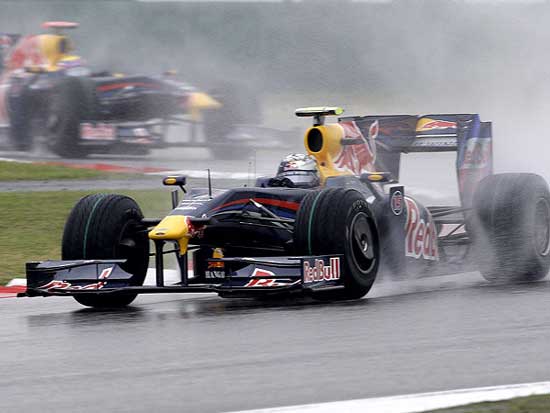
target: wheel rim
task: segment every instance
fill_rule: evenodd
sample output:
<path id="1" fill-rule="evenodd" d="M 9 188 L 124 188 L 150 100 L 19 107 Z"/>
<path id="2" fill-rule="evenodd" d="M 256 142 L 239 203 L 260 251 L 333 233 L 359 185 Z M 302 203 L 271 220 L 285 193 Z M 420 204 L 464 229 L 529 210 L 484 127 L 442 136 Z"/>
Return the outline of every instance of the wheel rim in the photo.
<path id="1" fill-rule="evenodd" d="M 366 273 L 370 272 L 376 261 L 373 238 L 369 218 L 363 211 L 354 216 L 350 226 L 350 236 L 349 238 L 351 257 L 355 265 L 362 273 Z"/>
<path id="2" fill-rule="evenodd" d="M 540 255 L 545 256 L 550 253 L 550 205 L 546 199 L 539 199 L 536 206 L 535 219 L 535 239 L 537 251 Z"/>

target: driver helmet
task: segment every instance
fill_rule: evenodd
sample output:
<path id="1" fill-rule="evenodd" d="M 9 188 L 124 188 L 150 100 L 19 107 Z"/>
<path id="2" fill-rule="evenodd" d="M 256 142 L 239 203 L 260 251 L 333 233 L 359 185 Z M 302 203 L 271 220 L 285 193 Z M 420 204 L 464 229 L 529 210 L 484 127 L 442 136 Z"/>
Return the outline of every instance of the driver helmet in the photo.
<path id="1" fill-rule="evenodd" d="M 316 160 L 311 156 L 304 154 L 289 154 L 280 163 L 277 172 L 276 178 L 280 180 L 285 180 L 287 179 L 291 182 L 293 187 L 302 188 L 312 188 L 320 186 L 320 180 Z"/>

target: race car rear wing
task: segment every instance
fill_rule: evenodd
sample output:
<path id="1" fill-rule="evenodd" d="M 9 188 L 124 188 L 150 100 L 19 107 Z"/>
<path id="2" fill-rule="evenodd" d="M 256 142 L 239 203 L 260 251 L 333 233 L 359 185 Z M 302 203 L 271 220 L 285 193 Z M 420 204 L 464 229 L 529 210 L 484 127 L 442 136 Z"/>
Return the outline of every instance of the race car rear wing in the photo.
<path id="1" fill-rule="evenodd" d="M 378 147 L 382 147 L 388 151 L 405 153 L 412 152 L 442 152 L 457 151 L 459 147 L 459 141 L 479 136 L 491 139 L 491 122 L 481 122 L 478 114 L 432 114 L 419 116 L 415 115 L 367 116 L 357 117 L 343 117 L 338 119 L 340 124 L 351 124 L 360 129 L 363 135 L 375 139 Z M 375 131 L 372 130 L 374 124 Z"/>
<path id="2" fill-rule="evenodd" d="M 367 172 L 384 171 L 389 172 L 394 181 L 399 181 L 401 154 L 412 152 L 457 152 L 456 167 L 461 200 L 464 207 L 469 207 L 473 193 L 478 182 L 493 171 L 492 158 L 492 133 L 491 122 L 482 122 L 477 114 L 432 114 L 428 115 L 395 115 L 340 117 L 338 123 L 328 124 L 317 122 L 305 133 L 304 142 L 308 153 L 316 158 L 323 182 L 329 177 L 350 174 L 358 176 Z M 312 116 L 319 114 L 324 117 L 333 113 L 300 110 L 301 116 Z"/>
<path id="3" fill-rule="evenodd" d="M 482 122 L 477 114 L 431 114 L 422 116 L 406 115 L 351 117 L 340 118 L 339 122 L 344 128 L 359 131 L 363 138 L 361 143 L 365 145 L 365 140 L 370 141 L 373 152 L 373 165 L 376 170 L 390 172 L 394 180 L 399 180 L 401 153 L 422 152 L 457 152 L 456 163 L 457 177 L 462 205 L 466 207 L 470 206 L 474 190 L 480 180 L 493 172 L 492 153 L 492 122 Z M 345 147 L 347 138 L 343 138 L 342 143 Z"/>

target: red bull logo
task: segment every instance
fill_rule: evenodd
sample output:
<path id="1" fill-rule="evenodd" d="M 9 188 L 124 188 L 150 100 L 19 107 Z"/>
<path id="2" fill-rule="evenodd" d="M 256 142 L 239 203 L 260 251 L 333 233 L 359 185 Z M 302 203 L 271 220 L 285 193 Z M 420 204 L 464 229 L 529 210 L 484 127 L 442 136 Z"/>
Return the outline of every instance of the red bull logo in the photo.
<path id="1" fill-rule="evenodd" d="M 11 71 L 29 66 L 39 66 L 47 63 L 46 57 L 45 57 L 40 48 L 40 40 L 39 36 L 29 36 L 22 39 L 16 48 L 12 50 L 11 54 L 6 58 L 6 68 L 8 72 Z"/>
<path id="2" fill-rule="evenodd" d="M 421 211 L 415 201 L 411 198 L 405 197 L 407 208 L 407 219 L 405 227 L 406 234 L 405 239 L 405 255 L 417 259 L 422 258 L 428 260 L 438 260 L 437 231 L 435 225 L 428 213 L 427 219 L 422 218 Z"/>
<path id="3" fill-rule="evenodd" d="M 361 173 L 375 170 L 374 166 L 376 159 L 376 141 L 379 131 L 379 124 L 377 120 L 369 126 L 368 138 L 364 136 L 360 129 L 354 121 L 342 122 L 339 123 L 342 127 L 344 131 L 344 140 L 341 151 L 333 161 L 336 168 L 351 172 L 356 175 L 360 175 Z M 353 144 L 346 144 L 345 140 L 353 141 Z"/>
<path id="4" fill-rule="evenodd" d="M 427 118 L 423 118 L 418 121 L 416 132 L 422 132 L 435 130 L 450 129 L 456 129 L 457 125 L 456 122 Z"/>
<path id="5" fill-rule="evenodd" d="M 329 265 L 325 266 L 323 259 L 315 259 L 313 267 L 308 260 L 304 261 L 303 266 L 303 282 L 307 283 L 325 281 L 331 281 L 340 279 L 340 257 L 331 257 Z"/>

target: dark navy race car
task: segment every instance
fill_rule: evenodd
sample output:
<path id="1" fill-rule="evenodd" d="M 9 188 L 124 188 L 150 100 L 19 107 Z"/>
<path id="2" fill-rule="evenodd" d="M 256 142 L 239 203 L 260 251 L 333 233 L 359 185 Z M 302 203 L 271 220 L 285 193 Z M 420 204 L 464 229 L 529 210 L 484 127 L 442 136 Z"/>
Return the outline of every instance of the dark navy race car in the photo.
<path id="1" fill-rule="evenodd" d="M 82 58 L 74 54 L 71 41 L 64 31 L 78 25 L 70 22 L 45 22 L 44 26 L 53 32 L 37 35 L 24 36 L 0 34 L 0 129 L 6 130 L 13 148 L 23 151 L 31 150 L 36 137 L 42 137 L 49 149 L 61 157 L 82 157 L 92 153 L 146 154 L 152 148 L 182 146 L 207 146 L 216 157 L 245 157 L 250 154 L 248 142 L 236 138 L 228 142 L 226 138 L 235 135 L 233 127 L 238 124 L 250 122 L 251 112 L 243 110 L 244 100 L 239 95 L 240 91 L 230 85 L 219 86 L 214 97 L 176 79 L 173 72 L 157 76 L 120 74 L 107 71 L 93 72 Z M 181 142 L 165 142 L 169 125 L 185 123 L 190 124 L 191 138 Z M 200 142 L 196 125 L 201 125 L 207 142 Z M 235 150 L 236 140 L 240 142 L 239 150 Z"/>
<path id="2" fill-rule="evenodd" d="M 535 280 L 545 277 L 550 267 L 550 193 L 545 180 L 534 174 L 493 174 L 491 123 L 481 121 L 476 114 L 374 116 L 342 117 L 335 123 L 324 123 L 326 115 L 341 115 L 339 108 L 305 108 L 297 111 L 297 116 L 312 116 L 315 124 L 305 132 L 306 155 L 291 155 L 282 162 L 275 177 L 259 179 L 256 186 L 224 190 L 194 189 L 180 202 L 173 191 L 173 210 L 164 218 L 145 218 L 135 201 L 123 195 L 93 194 L 80 200 L 69 215 L 63 235 L 62 260 L 27 263 L 27 296 L 71 295 L 82 305 L 97 307 L 128 305 L 139 293 L 212 292 L 224 297 L 248 297 L 297 294 L 323 299 L 357 299 L 367 294 L 379 274 L 400 278 L 478 270 L 488 280 L 501 282 Z M 453 206 L 426 206 L 406 193 L 406 188 L 398 183 L 401 153 L 455 151 L 461 204 Z M 169 285 L 164 280 L 164 258 L 166 254 L 176 254 L 182 281 Z M 156 285 L 144 285 L 150 254 L 155 257 Z M 185 187 L 185 177 L 173 176 L 164 178 L 164 184 Z"/>

